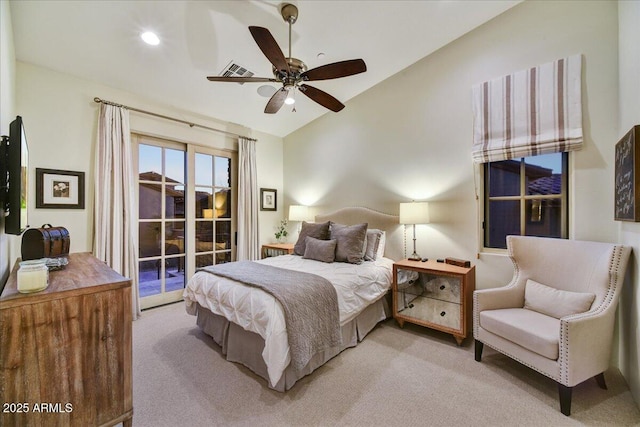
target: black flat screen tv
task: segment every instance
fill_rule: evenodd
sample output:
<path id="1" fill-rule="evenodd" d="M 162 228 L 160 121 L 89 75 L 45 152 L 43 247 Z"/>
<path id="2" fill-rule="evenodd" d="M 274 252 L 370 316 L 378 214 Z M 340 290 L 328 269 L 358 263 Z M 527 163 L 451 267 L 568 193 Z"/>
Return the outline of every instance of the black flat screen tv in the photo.
<path id="1" fill-rule="evenodd" d="M 2 178 L 3 194 L 4 198 L 3 202 L 5 215 L 5 233 L 19 235 L 28 227 L 27 214 L 28 190 L 28 147 L 22 118 L 18 116 L 10 125 L 10 134 L 8 138 L 3 137 L 2 150 L 2 158 L 4 166 L 0 172 Z"/>

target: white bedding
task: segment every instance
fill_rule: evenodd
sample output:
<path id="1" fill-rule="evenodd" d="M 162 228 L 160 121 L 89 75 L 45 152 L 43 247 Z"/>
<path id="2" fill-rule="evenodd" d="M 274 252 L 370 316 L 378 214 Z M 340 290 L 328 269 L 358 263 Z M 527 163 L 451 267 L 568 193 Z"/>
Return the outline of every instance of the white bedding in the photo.
<path id="1" fill-rule="evenodd" d="M 266 341 L 262 355 L 266 365 L 271 385 L 277 384 L 290 361 L 289 348 L 283 311 L 279 302 L 271 295 L 259 289 L 245 285 L 236 281 L 216 276 L 206 272 L 197 272 L 189 281 L 183 293 L 187 312 L 195 316 L 198 304 L 216 314 L 223 316 L 247 330 L 258 334 Z M 364 308 L 384 295 L 391 286 L 393 261 L 382 257 L 374 261 L 352 264 L 336 262 L 332 263 L 324 263 L 292 255 L 285 255 L 257 261 L 272 266 L 316 274 L 325 278 L 333 284 L 337 292 L 341 326 L 355 318 Z"/>

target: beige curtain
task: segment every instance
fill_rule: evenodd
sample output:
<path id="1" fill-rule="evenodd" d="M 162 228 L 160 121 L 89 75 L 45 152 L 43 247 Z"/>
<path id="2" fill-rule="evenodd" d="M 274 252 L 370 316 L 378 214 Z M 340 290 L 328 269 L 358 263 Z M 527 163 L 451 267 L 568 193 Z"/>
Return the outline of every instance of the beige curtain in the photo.
<path id="1" fill-rule="evenodd" d="M 255 140 L 239 137 L 239 146 L 238 197 L 238 231 L 237 260 L 254 260 L 259 259 L 258 206 L 259 202 L 257 184 L 256 159 Z"/>
<path id="2" fill-rule="evenodd" d="M 140 314 L 140 308 L 138 288 L 138 270 L 136 237 L 137 209 L 134 199 L 135 178 L 133 172 L 129 119 L 129 110 L 113 105 L 100 104 L 95 163 L 95 178 L 94 255 L 105 262 L 118 273 L 132 280 L 132 308 L 133 318 L 137 319 Z"/>

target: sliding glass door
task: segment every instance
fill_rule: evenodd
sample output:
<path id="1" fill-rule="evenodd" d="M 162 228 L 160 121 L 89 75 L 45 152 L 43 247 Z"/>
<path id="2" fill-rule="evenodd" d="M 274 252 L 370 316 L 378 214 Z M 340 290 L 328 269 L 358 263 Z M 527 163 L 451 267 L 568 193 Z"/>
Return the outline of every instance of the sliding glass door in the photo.
<path id="1" fill-rule="evenodd" d="M 137 196 L 138 202 L 139 292 L 143 309 L 180 300 L 187 280 L 200 267 L 235 260 L 236 194 L 236 153 L 178 143 L 162 139 L 133 134 L 132 138 L 137 156 L 138 176 Z"/>

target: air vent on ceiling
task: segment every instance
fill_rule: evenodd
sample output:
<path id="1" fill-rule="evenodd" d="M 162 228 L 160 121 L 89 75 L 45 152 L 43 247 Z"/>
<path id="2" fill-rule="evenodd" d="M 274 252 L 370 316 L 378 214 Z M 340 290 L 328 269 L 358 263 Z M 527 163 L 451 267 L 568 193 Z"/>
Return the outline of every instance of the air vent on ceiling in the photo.
<path id="1" fill-rule="evenodd" d="M 254 73 L 241 66 L 237 64 L 232 60 L 221 72 L 218 76 L 227 77 L 253 77 Z M 244 84 L 243 82 L 238 84 Z"/>

